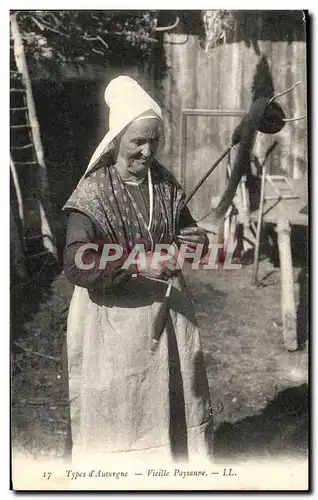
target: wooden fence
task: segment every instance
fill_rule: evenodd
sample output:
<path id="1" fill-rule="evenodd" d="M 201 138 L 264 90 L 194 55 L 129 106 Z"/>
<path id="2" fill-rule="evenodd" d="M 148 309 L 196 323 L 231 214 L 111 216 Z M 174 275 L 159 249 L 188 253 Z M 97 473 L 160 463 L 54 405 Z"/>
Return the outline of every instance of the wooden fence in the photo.
<path id="1" fill-rule="evenodd" d="M 252 101 L 252 89 L 264 95 L 272 90 L 276 93 L 283 91 L 298 81 L 302 82 L 293 92 L 278 100 L 288 117 L 297 116 L 306 114 L 306 33 L 302 13 L 279 15 L 270 17 L 277 23 L 268 27 L 269 17 L 264 12 L 253 14 L 249 13 L 241 16 L 241 23 L 232 42 L 215 48 L 206 53 L 201 45 L 197 35 L 183 32 L 165 35 L 165 46 L 168 70 L 161 92 L 161 102 L 164 110 L 166 134 L 166 143 L 162 159 L 189 190 L 230 143 L 233 130 L 240 120 L 239 111 L 248 111 Z M 302 178 L 306 176 L 307 168 L 307 138 L 306 119 L 286 124 L 281 132 L 273 136 L 259 134 L 254 151 L 261 161 L 272 142 L 277 139 L 278 144 L 268 162 L 268 172 L 274 174 L 284 174 L 293 178 Z M 219 196 L 225 187 L 226 158 L 201 189 L 193 202 L 192 208 L 196 216 L 200 216 L 206 209 L 212 196 Z M 181 113 L 185 109 L 217 110 L 213 117 L 203 113 L 188 115 L 182 131 L 181 126 Z M 181 155 L 181 140 L 184 140 L 185 149 Z M 245 39 L 241 36 L 242 32 L 246 35 Z"/>

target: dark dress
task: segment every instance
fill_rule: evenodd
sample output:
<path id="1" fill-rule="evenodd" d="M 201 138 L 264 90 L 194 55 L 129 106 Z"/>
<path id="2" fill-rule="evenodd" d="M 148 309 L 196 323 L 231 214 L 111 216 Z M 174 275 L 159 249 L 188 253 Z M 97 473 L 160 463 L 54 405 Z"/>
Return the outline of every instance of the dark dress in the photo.
<path id="1" fill-rule="evenodd" d="M 155 353 L 151 354 L 149 348 L 155 320 L 168 284 L 138 275 L 138 279 L 131 279 L 135 269 L 121 270 L 122 262 L 116 263 L 109 269 L 97 270 L 100 253 L 92 250 L 87 257 L 97 264 L 88 271 L 79 270 L 74 261 L 74 252 L 82 243 L 110 241 L 131 248 L 137 243 L 144 243 L 146 251 L 151 251 L 154 244 L 163 242 L 171 244 L 179 229 L 195 223 L 187 209 L 179 215 L 184 192 L 170 173 L 159 164 L 154 164 L 151 172 L 153 187 L 153 217 L 149 228 L 149 203 L 147 183 L 141 191 L 124 184 L 113 167 L 102 168 L 81 182 L 64 208 L 69 212 L 67 243 L 64 256 L 65 275 L 75 286 L 69 312 L 67 340 L 73 458 L 88 460 L 97 456 L 110 456 L 112 461 L 130 460 L 153 461 L 163 460 L 163 465 L 177 457 L 202 460 L 211 458 L 212 434 L 212 418 L 209 391 L 198 328 L 192 304 L 183 277 L 174 278 L 170 301 L 170 314 Z"/>

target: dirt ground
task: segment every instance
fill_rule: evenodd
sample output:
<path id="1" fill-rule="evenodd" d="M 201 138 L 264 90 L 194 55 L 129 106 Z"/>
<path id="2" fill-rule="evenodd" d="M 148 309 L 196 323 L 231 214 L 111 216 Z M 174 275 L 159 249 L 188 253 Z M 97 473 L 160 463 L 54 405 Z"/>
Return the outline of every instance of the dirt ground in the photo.
<path id="1" fill-rule="evenodd" d="M 301 349 L 291 353 L 284 349 L 281 322 L 280 283 L 280 271 L 264 259 L 260 264 L 261 287 L 251 287 L 252 267 L 247 266 L 235 271 L 193 271 L 186 277 L 194 300 L 200 327 L 214 413 L 215 445 L 215 458 L 232 457 L 293 455 L 307 456 L 308 442 L 308 346 L 306 340 L 306 290 L 303 269 L 295 268 L 295 292 L 297 302 Z M 66 315 L 61 313 L 69 303 L 72 287 L 61 274 L 51 278 L 40 273 L 39 279 L 34 280 L 23 288 L 16 286 L 11 289 L 11 330 L 12 350 L 11 359 L 12 373 L 11 396 L 12 440 L 13 452 L 40 459 L 48 457 L 60 459 L 64 452 L 67 425 L 68 409 L 61 363 L 61 353 L 65 332 Z"/>

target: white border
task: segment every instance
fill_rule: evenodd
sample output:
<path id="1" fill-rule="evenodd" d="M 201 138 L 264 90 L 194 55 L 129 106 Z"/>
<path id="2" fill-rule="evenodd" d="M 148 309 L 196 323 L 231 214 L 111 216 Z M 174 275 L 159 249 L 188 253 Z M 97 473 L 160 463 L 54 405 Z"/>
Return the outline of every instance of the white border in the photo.
<path id="1" fill-rule="evenodd" d="M 1 353 L 3 358 L 1 364 L 1 391 L 0 398 L 2 405 L 0 430 L 1 428 L 0 484 L 1 498 L 6 498 L 10 495 L 9 489 L 9 386 L 10 382 L 9 367 L 9 234 L 9 191 L 8 187 L 9 171 L 9 90 L 9 80 L 7 71 L 9 64 L 8 38 L 9 34 L 9 9 L 107 9 L 144 9 L 166 10 L 203 9 L 234 9 L 255 10 L 255 1 L 236 2 L 223 0 L 214 2 L 212 7 L 211 1 L 205 1 L 198 4 L 192 0 L 186 3 L 179 1 L 144 1 L 139 0 L 132 2 L 119 0 L 115 2 L 95 1 L 88 2 L 80 1 L 63 1 L 45 2 L 19 0 L 10 2 L 10 6 L 2 1 L 0 9 L 0 31 L 2 39 L 1 48 L 2 76 L 1 81 L 2 119 L 1 130 L 2 148 L 1 169 L 2 181 L 0 185 L 2 190 L 0 198 L 2 203 L 1 212 L 1 227 L 5 236 L 2 240 L 0 260 L 2 266 L 1 287 L 1 296 L 0 300 L 2 324 L 1 335 Z M 317 210 L 317 172 L 318 166 L 316 162 L 315 145 L 318 141 L 315 119 L 317 115 L 317 101 L 314 95 L 318 80 L 317 75 L 317 22 L 313 18 L 311 32 L 312 60 L 307 62 L 314 65 L 312 73 L 310 104 L 314 104 L 312 112 L 312 122 L 314 129 L 312 136 L 311 153 L 312 183 L 311 190 L 314 191 L 312 208 L 313 224 L 311 229 L 312 237 L 312 244 L 313 298 L 312 309 L 314 313 L 317 309 L 316 302 L 317 267 L 314 262 L 316 255 L 316 237 L 318 233 Z M 316 3 L 310 2 L 305 6 L 293 0 L 281 0 L 278 5 L 277 0 L 266 0 L 266 9 L 279 10 L 298 10 L 304 8 L 308 9 L 311 15 L 315 17 L 316 11 Z M 313 406 L 312 425 L 315 421 L 317 398 L 312 390 L 312 402 Z M 315 359 L 316 342 L 312 334 L 310 346 L 312 353 L 312 361 Z M 317 460 L 313 460 L 313 483 L 317 477 Z M 316 370 L 313 362 L 312 371 L 312 381 L 316 387 Z M 213 494 L 213 498 L 232 498 L 235 494 L 221 495 Z M 315 335 L 315 313 L 313 319 L 311 331 Z M 313 432 L 314 441 L 313 446 L 316 451 L 316 433 Z M 82 496 L 88 498 L 92 495 L 87 493 Z M 166 498 L 172 496 L 165 493 Z M 299 495 L 305 498 L 305 493 Z M 65 493 L 58 494 L 66 497 Z M 274 494 L 272 498 L 279 497 Z"/>

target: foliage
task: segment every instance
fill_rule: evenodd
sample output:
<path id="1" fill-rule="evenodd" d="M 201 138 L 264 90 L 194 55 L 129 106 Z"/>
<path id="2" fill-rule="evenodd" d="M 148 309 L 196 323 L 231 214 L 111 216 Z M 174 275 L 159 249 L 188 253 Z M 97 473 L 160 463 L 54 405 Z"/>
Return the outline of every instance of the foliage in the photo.
<path id="1" fill-rule="evenodd" d="M 236 11 L 226 10 L 208 10 L 203 12 L 203 22 L 205 29 L 205 38 L 204 43 L 206 51 L 213 48 L 223 44 L 227 43 L 229 35 L 232 36 L 235 23 L 235 19 Z"/>
<path id="2" fill-rule="evenodd" d="M 64 63 L 91 63 L 106 62 L 119 64 L 132 63 L 144 63 L 152 56 L 158 41 L 155 32 L 157 11 L 108 11 L 74 10 L 60 11 L 38 10 L 36 11 L 19 11 L 17 16 L 27 55 L 39 60 L 52 59 Z"/>

